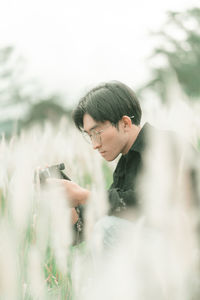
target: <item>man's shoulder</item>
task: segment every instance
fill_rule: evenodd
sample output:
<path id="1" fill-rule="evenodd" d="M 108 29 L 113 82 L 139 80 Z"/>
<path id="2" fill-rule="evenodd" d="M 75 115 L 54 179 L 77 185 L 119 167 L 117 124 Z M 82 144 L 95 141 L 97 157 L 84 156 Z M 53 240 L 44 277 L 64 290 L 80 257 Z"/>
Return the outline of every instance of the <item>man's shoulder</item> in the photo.
<path id="1" fill-rule="evenodd" d="M 134 151 L 141 153 L 145 150 L 147 146 L 149 141 L 149 137 L 157 133 L 157 129 L 147 122 L 142 126 L 142 127 L 137 137 L 130 150 L 130 154 L 133 150 Z"/>

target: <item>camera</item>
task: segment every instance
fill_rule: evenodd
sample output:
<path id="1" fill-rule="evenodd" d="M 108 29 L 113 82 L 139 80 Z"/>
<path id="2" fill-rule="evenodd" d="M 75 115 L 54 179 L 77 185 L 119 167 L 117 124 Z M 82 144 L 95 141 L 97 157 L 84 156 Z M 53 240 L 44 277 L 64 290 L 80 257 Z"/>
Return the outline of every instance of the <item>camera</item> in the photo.
<path id="1" fill-rule="evenodd" d="M 35 183 L 39 180 L 40 184 L 44 185 L 47 179 L 50 178 L 56 178 L 63 179 L 71 181 L 71 180 L 63 171 L 65 168 L 64 162 L 59 164 L 50 166 L 39 170 L 35 172 L 35 177 L 34 175 Z M 83 207 L 81 206 L 77 206 L 79 207 L 75 207 L 78 216 L 78 220 L 77 223 L 73 225 L 73 245 L 77 245 L 79 243 L 83 240 L 83 223 L 84 225 L 83 218 Z"/>
<path id="2" fill-rule="evenodd" d="M 64 163 L 60 163 L 60 164 L 50 166 L 39 170 L 37 174 L 37 172 L 35 172 L 35 180 L 36 182 L 38 177 L 40 182 L 42 184 L 46 182 L 46 179 L 51 178 L 56 178 L 68 180 L 72 180 L 62 171 L 66 168 L 65 167 Z"/>

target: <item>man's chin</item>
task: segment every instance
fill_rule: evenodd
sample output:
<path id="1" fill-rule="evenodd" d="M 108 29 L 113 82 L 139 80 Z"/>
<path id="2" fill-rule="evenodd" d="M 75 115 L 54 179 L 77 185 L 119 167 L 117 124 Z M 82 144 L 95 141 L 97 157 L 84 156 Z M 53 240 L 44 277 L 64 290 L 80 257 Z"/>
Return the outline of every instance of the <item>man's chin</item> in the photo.
<path id="1" fill-rule="evenodd" d="M 105 154 L 101 156 L 105 159 L 105 160 L 110 162 L 111 161 L 115 160 L 118 156 L 119 154 L 111 156 Z"/>

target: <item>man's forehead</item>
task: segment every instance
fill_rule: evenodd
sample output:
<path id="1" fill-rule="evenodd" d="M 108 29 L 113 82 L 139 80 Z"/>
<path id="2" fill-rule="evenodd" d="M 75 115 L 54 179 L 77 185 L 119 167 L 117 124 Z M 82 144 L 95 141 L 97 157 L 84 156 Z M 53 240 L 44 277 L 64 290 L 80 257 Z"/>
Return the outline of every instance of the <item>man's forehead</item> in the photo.
<path id="1" fill-rule="evenodd" d="M 83 127 L 84 131 L 88 132 L 92 130 L 93 129 L 98 128 L 96 127 L 100 126 L 101 122 L 98 122 L 93 119 L 89 114 L 85 114 L 83 117 Z"/>

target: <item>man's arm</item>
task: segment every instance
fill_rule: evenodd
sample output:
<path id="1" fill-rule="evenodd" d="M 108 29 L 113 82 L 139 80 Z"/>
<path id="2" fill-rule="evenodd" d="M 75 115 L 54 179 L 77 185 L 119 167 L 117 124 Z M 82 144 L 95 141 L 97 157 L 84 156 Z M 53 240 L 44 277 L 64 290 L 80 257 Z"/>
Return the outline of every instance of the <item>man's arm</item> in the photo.
<path id="1" fill-rule="evenodd" d="M 86 204 L 87 201 L 90 195 L 90 191 L 82 187 L 75 183 L 76 182 L 66 180 L 62 180 L 65 189 L 70 202 L 70 204 L 72 207 L 76 207 L 77 206 Z"/>
<path id="2" fill-rule="evenodd" d="M 69 202 L 69 206 L 72 207 L 77 207 L 77 206 L 86 204 L 87 201 L 90 195 L 90 191 L 86 189 L 79 186 L 79 185 L 72 181 L 61 179 L 47 179 L 47 182 L 50 184 L 55 184 L 62 187 L 67 196 L 67 198 Z"/>

